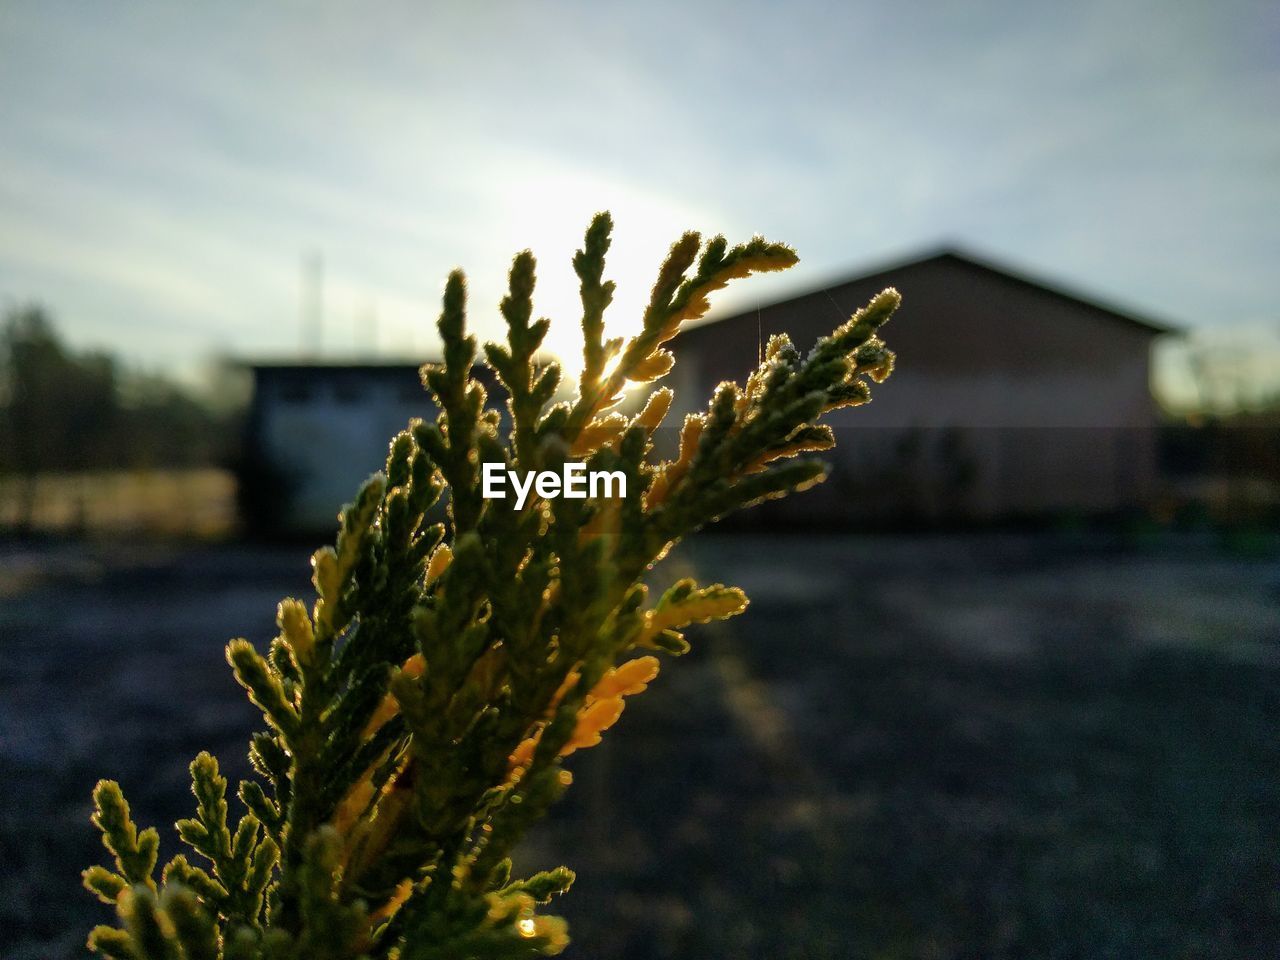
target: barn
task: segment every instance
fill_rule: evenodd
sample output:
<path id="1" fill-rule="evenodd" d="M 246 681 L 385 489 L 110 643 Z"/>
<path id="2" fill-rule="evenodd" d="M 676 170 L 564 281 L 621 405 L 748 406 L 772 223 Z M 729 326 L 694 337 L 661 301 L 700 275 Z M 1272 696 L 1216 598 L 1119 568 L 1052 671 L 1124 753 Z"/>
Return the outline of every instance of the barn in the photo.
<path id="1" fill-rule="evenodd" d="M 899 288 L 904 304 L 883 335 L 898 357 L 898 369 L 867 406 L 833 413 L 838 448 L 827 455 L 835 468 L 827 483 L 808 494 L 769 506 L 772 517 L 815 522 L 998 520 L 1028 517 L 1113 515 L 1148 507 L 1157 489 L 1157 411 L 1150 384 L 1152 341 L 1168 330 L 1151 320 L 1043 282 L 952 248 L 824 285 L 820 289 L 696 326 L 675 340 L 677 402 L 690 411 L 725 379 L 743 382 L 771 334 L 786 331 L 803 351 L 886 285 Z"/>

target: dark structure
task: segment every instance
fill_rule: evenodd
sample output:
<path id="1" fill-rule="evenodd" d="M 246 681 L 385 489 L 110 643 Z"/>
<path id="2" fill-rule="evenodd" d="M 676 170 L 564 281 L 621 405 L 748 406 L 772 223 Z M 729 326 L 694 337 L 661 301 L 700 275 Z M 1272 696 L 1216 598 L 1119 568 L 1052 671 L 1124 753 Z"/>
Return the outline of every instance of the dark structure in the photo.
<path id="1" fill-rule="evenodd" d="M 1148 380 L 1152 340 L 1167 330 L 1154 322 L 1033 280 L 959 252 L 949 250 L 833 283 L 824 288 L 686 330 L 675 342 L 677 405 L 702 402 L 722 379 L 743 381 L 771 334 L 786 331 L 803 351 L 885 286 L 895 286 L 904 294 L 904 306 L 885 334 L 900 360 L 898 371 L 869 407 L 836 412 L 831 421 L 838 434 L 834 474 L 822 488 L 776 506 L 772 516 L 814 521 L 994 519 L 1061 514 L 1113 514 L 1148 505 L 1155 492 L 1157 411 Z"/>
<path id="2" fill-rule="evenodd" d="M 760 516 L 808 524 L 984 521 L 1059 515 L 1108 515 L 1147 507 L 1157 492 L 1157 410 L 1149 385 L 1151 341 L 1168 330 L 1147 319 L 1044 284 L 953 250 L 832 283 L 815 291 L 690 328 L 672 343 L 679 360 L 669 381 L 676 391 L 676 407 L 666 426 L 677 427 L 682 414 L 704 403 L 722 379 L 744 380 L 771 334 L 786 331 L 803 351 L 878 291 L 892 284 L 904 293 L 904 306 L 885 336 L 900 358 L 899 370 L 870 406 L 833 414 L 839 446 L 827 455 L 836 467 L 827 483 L 803 496 L 773 504 Z M 254 386 L 240 480 L 242 511 L 250 529 L 262 533 L 310 533 L 331 528 L 338 508 L 385 459 L 387 441 L 413 417 L 434 418 L 437 412 L 413 364 L 295 363 L 251 364 Z M 500 390 L 486 366 L 475 372 L 489 390 Z"/>
<path id="3" fill-rule="evenodd" d="M 437 409 L 420 381 L 417 364 L 375 364 L 295 362 L 250 365 L 253 389 L 239 479 L 242 518 L 253 533 L 273 535 L 309 534 L 333 528 L 340 505 L 350 500 L 361 482 L 385 463 L 388 441 L 413 417 L 434 418 Z"/>

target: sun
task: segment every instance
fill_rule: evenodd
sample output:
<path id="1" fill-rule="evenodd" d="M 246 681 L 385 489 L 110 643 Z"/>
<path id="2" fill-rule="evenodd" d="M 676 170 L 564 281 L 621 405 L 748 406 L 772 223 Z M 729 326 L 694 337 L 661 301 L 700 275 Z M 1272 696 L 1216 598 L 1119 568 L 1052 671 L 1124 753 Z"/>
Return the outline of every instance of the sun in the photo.
<path id="1" fill-rule="evenodd" d="M 672 243 L 686 230 L 715 223 L 703 213 L 679 203 L 591 173 L 559 169 L 530 172 L 517 183 L 509 185 L 502 233 L 519 247 L 529 247 L 538 259 L 538 280 L 534 300 L 535 316 L 547 316 L 553 321 L 543 345 L 543 358 L 559 360 L 566 379 L 576 379 L 583 366 L 580 304 L 577 278 L 569 264 L 591 219 L 600 209 L 610 210 L 616 226 L 604 276 L 616 284 L 613 302 L 605 314 L 605 337 L 626 337 L 637 333 L 657 268 Z"/>

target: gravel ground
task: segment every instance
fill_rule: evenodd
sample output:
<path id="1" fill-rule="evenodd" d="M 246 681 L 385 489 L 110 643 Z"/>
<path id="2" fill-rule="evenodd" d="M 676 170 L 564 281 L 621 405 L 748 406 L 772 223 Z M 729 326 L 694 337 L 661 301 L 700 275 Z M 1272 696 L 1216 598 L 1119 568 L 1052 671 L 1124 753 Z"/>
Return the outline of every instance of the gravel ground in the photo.
<path id="1" fill-rule="evenodd" d="M 623 960 L 730 958 L 1276 958 L 1280 946 L 1280 561 L 1231 557 L 1203 541 L 1168 537 L 1125 548 L 1105 538 L 985 534 L 907 537 L 706 537 L 675 557 L 672 572 L 743 585 L 754 601 L 743 618 L 694 631 L 695 653 L 668 668 L 601 747 L 575 757 L 576 788 L 524 852 L 529 867 L 563 860 L 579 870 L 579 887 L 557 905 L 573 925 L 572 957 Z M 307 592 L 306 548 L 23 547 L 0 544 L 0 956 L 17 959 L 74 957 L 103 910 L 78 888 L 78 872 L 101 852 L 87 820 L 91 785 L 103 774 L 122 780 L 140 822 L 162 826 L 162 857 L 174 852 L 171 821 L 189 812 L 186 765 L 198 749 L 213 749 L 233 777 L 245 772 L 244 745 L 255 718 L 221 658 L 228 637 L 269 638 L 277 599 Z"/>

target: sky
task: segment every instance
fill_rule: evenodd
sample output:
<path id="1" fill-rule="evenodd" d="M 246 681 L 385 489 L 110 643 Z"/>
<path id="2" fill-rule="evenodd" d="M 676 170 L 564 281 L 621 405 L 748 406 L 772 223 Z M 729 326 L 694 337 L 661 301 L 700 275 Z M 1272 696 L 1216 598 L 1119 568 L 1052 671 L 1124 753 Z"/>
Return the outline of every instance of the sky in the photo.
<path id="1" fill-rule="evenodd" d="M 539 258 L 538 311 L 556 319 L 554 346 L 574 350 L 575 281 L 568 261 L 592 212 L 610 208 L 617 223 L 609 273 L 620 284 L 611 329 L 632 330 L 661 255 L 684 228 L 741 240 L 757 232 L 795 245 L 802 263 L 787 275 L 748 281 L 730 305 L 779 294 L 950 243 L 1183 328 L 1280 331 L 1280 7 L 1273 3 L 1135 0 L 957 2 L 509 3 L 104 3 L 0 1 L 0 304 L 43 302 L 74 345 L 108 348 L 141 365 L 187 372 L 212 355 L 291 357 L 303 347 L 301 262 L 317 253 L 324 259 L 322 355 L 429 355 L 443 277 L 455 265 L 469 272 L 474 327 L 485 337 L 499 333 L 496 308 L 511 254 L 529 246 Z"/>

